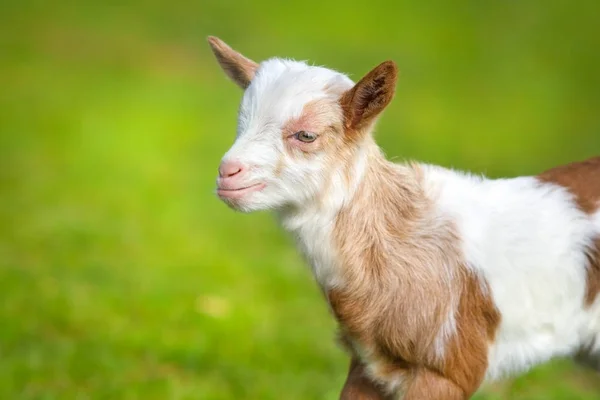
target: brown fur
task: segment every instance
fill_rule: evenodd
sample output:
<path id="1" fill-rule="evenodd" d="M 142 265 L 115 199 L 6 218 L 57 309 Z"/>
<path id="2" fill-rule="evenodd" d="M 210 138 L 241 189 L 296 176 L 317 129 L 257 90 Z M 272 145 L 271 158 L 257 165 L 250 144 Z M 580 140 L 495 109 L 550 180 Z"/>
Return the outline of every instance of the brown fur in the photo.
<path id="1" fill-rule="evenodd" d="M 557 184 L 566 188 L 575 196 L 575 200 L 582 211 L 591 214 L 597 211 L 600 206 L 600 157 L 595 157 L 584 161 L 571 163 L 566 165 L 553 168 L 546 171 L 539 175 L 537 178 L 543 182 Z M 586 290 L 585 303 L 588 306 L 592 304 L 600 292 L 600 237 L 597 237 L 592 246 L 588 254 L 587 286 Z"/>
<path id="2" fill-rule="evenodd" d="M 322 150 L 326 150 L 332 153 L 336 146 L 336 142 L 341 142 L 338 132 L 342 129 L 339 126 L 332 125 L 332 121 L 340 121 L 340 108 L 336 101 L 326 98 L 309 102 L 304 105 L 302 112 L 298 118 L 292 119 L 286 122 L 282 128 L 282 134 L 287 151 L 291 156 L 295 156 L 299 155 L 308 156 Z M 310 132 L 319 135 L 318 139 L 311 143 L 305 143 L 289 140 L 293 135 L 301 131 Z"/>
<path id="3" fill-rule="evenodd" d="M 369 163 L 370 167 L 351 203 L 341 211 L 334 231 L 340 252 L 344 285 L 327 291 L 330 305 L 350 346 L 350 351 L 358 355 L 365 354 L 374 367 L 374 379 L 385 381 L 396 376 L 404 376 L 406 390 L 418 393 L 427 389 L 422 387 L 439 374 L 441 387 L 456 385 L 463 397 L 443 397 L 448 399 L 461 398 L 474 392 L 482 381 L 487 365 L 487 345 L 493 336 L 500 319 L 499 314 L 492 301 L 484 291 L 487 286 L 466 269 L 458 248 L 459 243 L 450 221 L 434 221 L 426 216 L 432 215 L 431 205 L 420 189 L 420 170 L 415 166 L 409 168 L 396 166 L 386 161 L 377 151 L 373 151 Z M 456 313 L 457 333 L 447 342 L 446 353 L 441 357 L 435 353 L 435 343 L 440 329 L 451 313 Z M 426 378 L 412 379 L 420 371 Z"/>
<path id="4" fill-rule="evenodd" d="M 377 117 L 393 97 L 397 73 L 395 65 L 389 61 L 378 66 L 340 98 L 344 121 L 343 149 L 336 158 L 338 163 L 350 164 L 357 148 L 368 151 L 367 170 L 351 201 L 338 215 L 334 232 L 339 253 L 343 285 L 329 288 L 327 295 L 332 310 L 340 325 L 340 330 L 349 351 L 366 363 L 371 381 L 365 380 L 362 365 L 358 364 L 350 372 L 343 394 L 359 389 L 372 390 L 380 383 L 399 381 L 407 399 L 466 399 L 481 385 L 487 366 L 487 345 L 492 341 L 501 317 L 487 291 L 487 284 L 467 269 L 459 247 L 459 240 L 451 221 L 434 219 L 433 205 L 421 190 L 422 171 L 417 165 L 399 166 L 386 161 L 368 133 Z M 452 314 L 456 319 L 456 331 L 441 335 L 440 331 Z M 435 353 L 442 340 L 444 354 Z"/>
<path id="5" fill-rule="evenodd" d="M 500 322 L 500 315 L 491 298 L 485 291 L 489 291 L 488 285 L 464 268 L 463 288 L 456 316 L 456 322 L 459 332 L 448 342 L 447 355 L 442 371 L 444 376 L 448 377 L 467 393 L 474 393 L 482 381 L 483 373 L 487 368 L 487 356 L 488 344 L 494 340 L 496 329 Z"/>
<path id="6" fill-rule="evenodd" d="M 248 87 L 255 74 L 258 67 L 257 63 L 245 57 L 231 48 L 223 41 L 216 37 L 211 36 L 207 39 L 212 50 L 220 65 L 229 78 L 239 86 L 244 89 Z"/>
<path id="7" fill-rule="evenodd" d="M 366 75 L 350 90 L 345 93 L 340 100 L 345 117 L 345 128 L 350 131 L 354 132 L 365 128 L 372 124 L 381 111 L 390 103 L 394 95 L 398 72 L 397 66 L 391 61 L 386 61 L 377 66 Z"/>
<path id="8" fill-rule="evenodd" d="M 592 213 L 597 210 L 600 205 L 600 157 L 595 157 L 584 161 L 572 163 L 547 170 L 537 177 L 542 181 L 557 184 L 565 187 L 574 194 L 579 207 L 586 213 Z"/>
<path id="9" fill-rule="evenodd" d="M 412 373 L 410 385 L 404 395 L 403 400 L 464 400 L 468 397 L 460 386 L 456 385 L 454 382 L 435 372 L 424 368 L 416 368 Z"/>

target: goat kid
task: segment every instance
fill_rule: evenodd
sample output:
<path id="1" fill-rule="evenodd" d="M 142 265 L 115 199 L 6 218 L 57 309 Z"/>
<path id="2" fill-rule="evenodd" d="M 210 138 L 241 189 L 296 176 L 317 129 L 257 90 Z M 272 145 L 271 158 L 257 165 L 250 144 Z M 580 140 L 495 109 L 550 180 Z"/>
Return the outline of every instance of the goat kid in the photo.
<path id="1" fill-rule="evenodd" d="M 394 96 L 397 74 L 396 64 L 388 60 L 372 70 L 356 84 L 341 72 L 276 57 L 258 64 L 238 53 L 216 37 L 207 39 L 223 71 L 244 90 L 235 143 L 221 160 L 216 194 L 233 209 L 245 212 L 272 209 L 285 229 L 293 234 L 302 253 L 306 257 L 340 327 L 341 340 L 352 357 L 341 399 L 469 399 L 484 381 L 523 372 L 556 356 L 570 356 L 600 371 L 600 157 L 552 169 L 538 176 L 493 180 L 423 163 L 396 164 L 386 160 L 371 135 L 376 119 Z"/>

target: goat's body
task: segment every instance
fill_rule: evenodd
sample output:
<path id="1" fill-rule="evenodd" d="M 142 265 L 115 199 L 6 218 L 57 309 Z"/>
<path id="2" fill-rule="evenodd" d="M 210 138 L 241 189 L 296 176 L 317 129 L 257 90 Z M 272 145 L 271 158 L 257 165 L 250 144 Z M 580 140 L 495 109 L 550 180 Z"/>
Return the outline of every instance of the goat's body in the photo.
<path id="1" fill-rule="evenodd" d="M 497 180 L 478 178 L 439 168 L 425 166 L 425 181 L 440 212 L 455 221 L 462 243 L 461 247 L 468 266 L 488 283 L 491 296 L 502 317 L 495 336 L 495 341 L 490 345 L 487 378 L 493 378 L 522 371 L 556 356 L 572 356 L 591 348 L 600 341 L 600 301 L 594 301 L 586 307 L 585 300 L 588 284 L 589 254 L 600 234 L 600 210 L 588 215 L 579 208 L 574 195 L 564 187 L 531 177 Z"/>

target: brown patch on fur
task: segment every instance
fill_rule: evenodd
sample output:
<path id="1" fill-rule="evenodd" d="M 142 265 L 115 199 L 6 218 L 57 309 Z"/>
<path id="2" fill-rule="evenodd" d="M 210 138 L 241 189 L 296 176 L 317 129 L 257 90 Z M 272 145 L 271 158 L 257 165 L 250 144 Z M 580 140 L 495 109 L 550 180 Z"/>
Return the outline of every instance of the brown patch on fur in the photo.
<path id="1" fill-rule="evenodd" d="M 335 141 L 336 141 L 332 134 L 331 125 L 332 121 L 341 121 L 339 105 L 334 101 L 326 98 L 308 102 L 304 106 L 300 116 L 286 122 L 282 128 L 282 133 L 287 151 L 293 156 L 299 154 L 309 155 L 323 149 L 336 150 L 331 148 Z M 293 135 L 301 131 L 311 132 L 319 136 L 313 143 L 303 143 L 292 140 Z"/>
<path id="2" fill-rule="evenodd" d="M 553 168 L 546 171 L 539 175 L 537 178 L 543 182 L 553 183 L 567 188 L 574 195 L 579 206 L 584 212 L 592 214 L 600 205 L 600 157 L 595 157 L 584 161 L 571 163 L 566 165 Z"/>
<path id="3" fill-rule="evenodd" d="M 588 214 L 592 214 L 598 210 L 600 206 L 600 157 L 596 157 L 586 160 L 572 163 L 547 170 L 538 176 L 539 181 L 547 183 L 557 184 L 566 188 L 575 196 L 575 200 L 580 209 Z M 588 306 L 592 304 L 600 292 L 600 237 L 595 239 L 587 255 L 588 261 L 586 294 L 584 303 Z"/>
<path id="4" fill-rule="evenodd" d="M 339 108 L 336 101 L 326 98 L 311 101 L 305 104 L 299 117 L 287 121 L 282 128 L 282 132 L 285 138 L 300 131 L 305 131 L 319 134 L 323 131 L 331 128 L 332 121 L 340 121 Z"/>
<path id="5" fill-rule="evenodd" d="M 459 241 L 451 221 L 433 219 L 432 205 L 421 190 L 421 172 L 418 166 L 403 167 L 387 162 L 376 149 L 370 153 L 368 172 L 351 203 L 340 212 L 334 231 L 339 250 L 343 285 L 329 289 L 327 295 L 333 312 L 354 353 L 372 366 L 377 379 L 384 382 L 399 376 L 407 377 L 405 386 L 417 395 L 429 389 L 424 386 L 434 382 L 441 388 L 451 388 L 454 384 L 456 396 L 440 398 L 461 399 L 473 393 L 481 383 L 487 367 L 487 347 L 495 332 L 500 319 L 499 313 L 481 282 L 465 267 L 459 248 Z M 453 313 L 456 320 L 457 332 L 441 338 L 438 333 Z M 436 354 L 436 343 L 440 340 L 444 343 L 445 354 Z"/>
<path id="6" fill-rule="evenodd" d="M 234 50 L 224 42 L 218 38 L 210 35 L 207 39 L 212 50 L 220 65 L 229 78 L 244 89 L 248 87 L 258 68 L 258 64 L 242 55 Z"/>
<path id="7" fill-rule="evenodd" d="M 351 89 L 345 93 L 341 98 L 340 103 L 342 107 L 345 119 L 345 127 L 351 132 L 355 132 L 370 126 L 376 118 L 391 101 L 394 95 L 398 72 L 396 64 L 391 61 L 386 61 L 377 66 L 368 73 Z"/>
<path id="8" fill-rule="evenodd" d="M 488 365 L 487 352 L 489 343 L 494 341 L 496 330 L 500 322 L 500 314 L 489 295 L 489 287 L 470 271 L 463 269 L 463 288 L 456 316 L 457 334 L 448 342 L 447 355 L 443 369 L 444 376 L 449 377 L 469 394 L 476 391 L 483 378 L 482 371 L 486 370 Z"/>

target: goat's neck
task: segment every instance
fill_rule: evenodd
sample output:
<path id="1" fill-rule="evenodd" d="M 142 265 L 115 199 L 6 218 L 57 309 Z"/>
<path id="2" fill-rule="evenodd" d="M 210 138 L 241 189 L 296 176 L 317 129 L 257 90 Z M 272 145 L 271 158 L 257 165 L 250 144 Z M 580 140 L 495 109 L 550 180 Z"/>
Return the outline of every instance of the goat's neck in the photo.
<path id="1" fill-rule="evenodd" d="M 348 211 L 361 219 L 373 212 L 364 213 L 361 206 L 379 210 L 382 214 L 390 207 L 398 207 L 398 198 L 393 197 L 398 191 L 390 191 L 389 187 L 405 186 L 405 180 L 410 182 L 409 187 L 416 180 L 413 168 L 392 163 L 386 160 L 381 151 L 374 142 L 367 142 L 358 152 L 351 166 L 352 172 L 349 180 L 344 177 L 344 170 L 340 169 L 333 176 L 334 184 L 329 185 L 330 191 L 320 198 L 301 207 L 291 207 L 280 212 L 279 216 L 283 227 L 294 235 L 301 251 L 308 260 L 318 281 L 324 286 L 336 285 L 336 246 L 333 239 L 339 215 Z M 411 207 L 411 203 L 402 206 Z"/>

